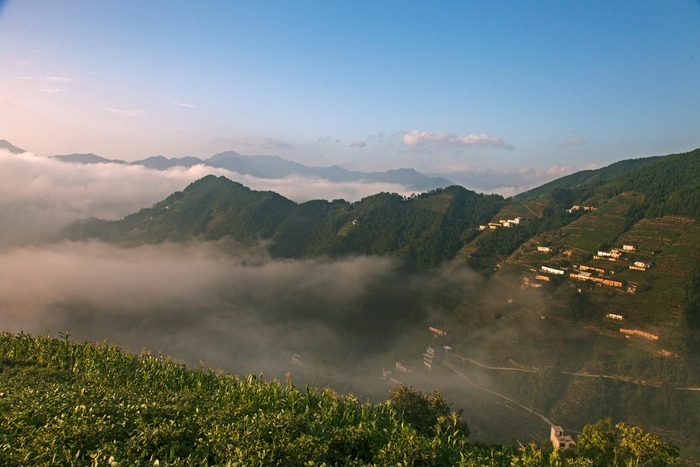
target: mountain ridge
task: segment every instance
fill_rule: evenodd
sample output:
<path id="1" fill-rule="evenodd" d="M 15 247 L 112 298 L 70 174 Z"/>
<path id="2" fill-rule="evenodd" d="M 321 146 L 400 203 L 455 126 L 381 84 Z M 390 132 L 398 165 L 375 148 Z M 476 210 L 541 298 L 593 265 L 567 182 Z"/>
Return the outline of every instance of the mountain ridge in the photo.
<path id="1" fill-rule="evenodd" d="M 328 167 L 310 167 L 272 155 L 258 155 L 244 156 L 232 150 L 215 154 L 207 159 L 191 156 L 167 158 L 161 155 L 130 162 L 117 159 L 108 159 L 91 153 L 85 154 L 55 155 L 51 157 L 62 162 L 88 164 L 109 163 L 139 165 L 155 170 L 165 170 L 175 167 L 190 167 L 201 164 L 210 167 L 226 169 L 244 175 L 250 175 L 258 178 L 273 179 L 297 176 L 325 179 L 336 182 L 390 183 L 404 185 L 410 190 L 425 191 L 454 185 L 453 182 L 444 178 L 427 176 L 413 169 L 405 168 L 394 169 L 383 172 L 365 172 L 348 170 L 336 165 Z"/>

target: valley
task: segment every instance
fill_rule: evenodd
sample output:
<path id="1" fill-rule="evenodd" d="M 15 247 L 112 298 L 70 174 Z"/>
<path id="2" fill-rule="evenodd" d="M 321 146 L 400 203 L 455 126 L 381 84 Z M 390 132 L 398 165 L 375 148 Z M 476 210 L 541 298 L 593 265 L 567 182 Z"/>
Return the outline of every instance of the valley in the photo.
<path id="1" fill-rule="evenodd" d="M 40 326 L 67 330 L 84 340 L 109 340 L 127 348 L 158 350 L 190 364 L 202 363 L 236 373 L 262 373 L 265 377 L 355 394 L 368 401 L 381 402 L 397 382 L 425 391 L 442 390 L 454 408 L 463 409 L 474 443 L 546 442 L 550 424 L 575 434 L 602 418 L 637 424 L 693 454 L 700 443 L 693 428 L 700 415 L 698 276 L 700 260 L 700 215 L 693 201 L 668 203 L 697 183 L 695 178 L 656 180 L 651 193 L 625 185 L 662 167 L 671 174 L 697 171 L 698 152 L 625 164 L 599 170 L 600 175 L 556 181 L 550 191 L 539 189 L 515 198 L 479 194 L 454 185 L 408 196 L 382 192 L 356 202 L 318 200 L 296 203 L 273 192 L 258 192 L 223 177 L 207 176 L 151 206 L 117 220 L 86 219 L 67 226 L 52 248 L 91 252 L 95 257 L 124 257 L 124 265 L 170 263 L 173 253 L 202 271 L 217 269 L 212 286 L 204 280 L 192 296 L 160 301 L 148 297 L 106 302 L 77 293 L 49 304 L 50 313 Z M 451 351 L 426 367 L 424 353 L 428 344 Z"/>

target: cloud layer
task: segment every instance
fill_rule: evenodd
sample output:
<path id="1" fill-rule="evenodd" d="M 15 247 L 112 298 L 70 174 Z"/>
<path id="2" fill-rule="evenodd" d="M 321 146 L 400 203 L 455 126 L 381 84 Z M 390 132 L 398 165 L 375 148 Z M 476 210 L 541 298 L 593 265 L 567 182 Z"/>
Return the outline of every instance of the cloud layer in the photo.
<path id="1" fill-rule="evenodd" d="M 504 142 L 502 138 L 483 134 L 458 135 L 446 132 L 442 132 L 422 131 L 414 130 L 403 135 L 403 141 L 404 145 L 411 147 L 433 146 L 446 147 L 469 147 L 488 148 L 513 149 L 513 146 Z"/>
<path id="2" fill-rule="evenodd" d="M 399 185 L 355 182 L 347 183 L 333 183 L 323 179 L 308 179 L 297 177 L 278 179 L 262 179 L 202 165 L 187 168 L 176 167 L 163 171 L 152 170 L 142 166 L 117 164 L 82 164 L 61 162 L 55 159 L 34 156 L 30 153 L 14 154 L 0 149 L 0 245 L 16 245 L 49 240 L 70 222 L 91 217 L 115 220 L 154 204 L 174 192 L 183 190 L 188 184 L 209 174 L 226 176 L 256 190 L 272 190 L 297 202 L 313 199 L 345 199 L 351 202 L 382 191 L 410 194 L 409 190 Z"/>
<path id="3" fill-rule="evenodd" d="M 394 352 L 405 346 L 417 357 L 427 337 L 425 322 L 432 314 L 441 313 L 456 305 L 465 284 L 476 279 L 467 271 L 436 272 L 427 276 L 405 276 L 391 258 L 355 257 L 340 261 L 316 260 L 280 261 L 241 250 L 229 243 L 164 244 L 125 248 L 95 242 L 67 242 L 55 244 L 0 249 L 0 329 L 11 332 L 50 333 L 69 332 L 76 340 L 109 341 L 136 352 L 145 349 L 196 364 L 200 362 L 228 371 L 280 377 L 288 369 L 307 382 L 333 383 L 336 389 L 359 387 L 367 391 L 379 378 L 381 366 L 393 365 Z M 304 361 L 303 367 L 292 366 L 291 357 L 295 354 Z M 416 330 L 422 331 L 417 344 Z"/>

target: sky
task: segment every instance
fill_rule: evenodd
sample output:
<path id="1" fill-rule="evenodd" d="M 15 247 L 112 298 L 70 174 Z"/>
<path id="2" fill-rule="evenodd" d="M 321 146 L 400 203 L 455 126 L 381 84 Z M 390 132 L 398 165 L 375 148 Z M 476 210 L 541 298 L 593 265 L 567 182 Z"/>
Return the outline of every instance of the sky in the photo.
<path id="1" fill-rule="evenodd" d="M 131 161 L 155 155 L 208 157 L 230 149 L 246 155 L 276 155 L 311 166 L 339 165 L 353 170 L 384 170 L 405 167 L 440 176 L 474 189 L 510 195 L 577 170 L 600 167 L 619 160 L 688 151 L 700 146 L 700 1 L 614 1 L 364 1 L 342 2 L 308 1 L 78 1 L 0 0 L 0 137 L 39 156 L 91 152 L 107 158 Z"/>

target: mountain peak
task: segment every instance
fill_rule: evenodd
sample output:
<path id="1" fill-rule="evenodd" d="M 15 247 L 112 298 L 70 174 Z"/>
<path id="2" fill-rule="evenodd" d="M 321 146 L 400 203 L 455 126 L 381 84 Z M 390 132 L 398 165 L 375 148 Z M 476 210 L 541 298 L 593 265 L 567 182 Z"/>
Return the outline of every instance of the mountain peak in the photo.
<path id="1" fill-rule="evenodd" d="M 52 156 L 52 158 L 59 160 L 63 162 L 75 163 L 88 164 L 109 163 L 126 164 L 126 162 L 122 160 L 115 160 L 107 159 L 92 153 L 87 153 L 83 154 L 73 153 L 75 154 L 64 155 L 60 155 Z"/>
<path id="2" fill-rule="evenodd" d="M 8 141 L 4 139 L 0 140 L 0 149 L 3 149 L 8 151 L 12 153 L 13 154 L 18 154 L 26 152 L 26 151 L 13 145 L 13 144 Z"/>

